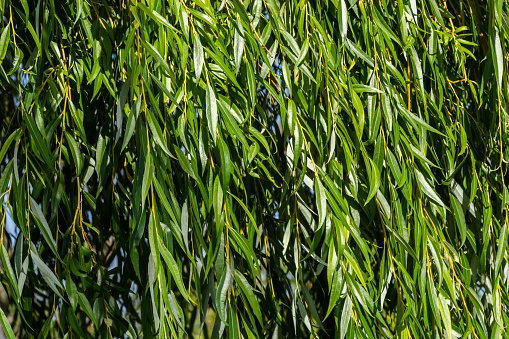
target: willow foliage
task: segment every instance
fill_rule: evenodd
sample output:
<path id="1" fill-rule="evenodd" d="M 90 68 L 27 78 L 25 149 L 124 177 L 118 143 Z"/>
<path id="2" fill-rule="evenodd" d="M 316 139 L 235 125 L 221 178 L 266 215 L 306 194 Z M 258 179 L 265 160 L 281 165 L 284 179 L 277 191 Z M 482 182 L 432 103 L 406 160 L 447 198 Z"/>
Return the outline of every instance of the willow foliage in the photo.
<path id="1" fill-rule="evenodd" d="M 0 61 L 0 104 L 1 284 L 9 297 L 0 318 L 7 337 L 222 337 L 233 338 L 290 337 L 383 338 L 492 338 L 509 337 L 508 186 L 508 95 L 509 2 L 502 0 L 311 0 L 165 0 L 77 0 L 1 0 Z"/>

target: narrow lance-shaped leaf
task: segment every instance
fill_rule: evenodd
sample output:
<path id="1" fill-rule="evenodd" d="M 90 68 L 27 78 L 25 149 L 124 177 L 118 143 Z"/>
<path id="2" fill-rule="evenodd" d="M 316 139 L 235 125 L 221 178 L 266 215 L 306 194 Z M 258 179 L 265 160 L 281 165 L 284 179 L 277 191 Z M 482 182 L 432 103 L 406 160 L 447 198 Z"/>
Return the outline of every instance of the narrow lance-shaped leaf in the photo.
<path id="1" fill-rule="evenodd" d="M 38 253 L 35 244 L 31 243 L 32 250 L 30 251 L 31 257 L 34 263 L 37 267 L 41 273 L 42 277 L 46 282 L 50 288 L 58 297 L 63 298 L 59 290 L 63 290 L 63 286 L 59 280 L 51 270 L 41 259 Z"/>
<path id="2" fill-rule="evenodd" d="M 466 239 L 467 230 L 466 225 L 465 218 L 462 207 L 459 201 L 454 194 L 450 194 L 452 205 L 452 206 L 460 234 L 461 237 L 460 246 L 463 245 Z"/>
<path id="3" fill-rule="evenodd" d="M 126 102 L 129 89 L 129 85 L 130 83 L 128 78 L 122 85 L 120 92 L 120 93 L 117 104 L 116 116 L 116 120 L 117 132 L 115 138 L 115 142 L 116 144 L 119 140 L 123 130 L 123 118 L 124 112 L 123 114 L 124 107 Z"/>
<path id="4" fill-rule="evenodd" d="M 15 336 L 11 326 L 3 310 L 1 308 L 0 311 L 0 319 L 3 331 L 8 339 L 15 339 Z"/>
<path id="5" fill-rule="evenodd" d="M 326 216 L 326 210 L 327 206 L 326 201 L 326 197 L 323 185 L 317 176 L 315 179 L 315 186 L 316 200 L 318 208 L 318 212 L 319 218 L 318 227 L 322 226 Z"/>
<path id="6" fill-rule="evenodd" d="M 4 28 L 0 36 L 0 63 L 4 59 L 8 49 L 9 39 L 11 27 L 10 23 L 4 27 Z"/>
<path id="7" fill-rule="evenodd" d="M 227 319 L 226 310 L 227 312 L 228 305 L 227 303 L 229 291 L 232 279 L 232 275 L 229 267 L 224 267 L 223 274 L 220 281 L 219 281 L 217 294 L 216 295 L 216 305 L 218 314 L 222 321 L 226 323 Z"/>
<path id="8" fill-rule="evenodd" d="M 217 103 L 215 95 L 214 90 L 210 84 L 211 83 L 207 83 L 206 94 L 206 112 L 208 127 L 213 139 L 215 144 L 217 137 L 217 128 L 218 120 Z"/>
<path id="9" fill-rule="evenodd" d="M 423 175 L 417 170 L 415 170 L 415 174 L 418 180 L 419 185 L 421 188 L 424 194 L 430 198 L 433 202 L 440 206 L 443 206 L 444 204 L 435 191 L 427 181 Z"/>
<path id="10" fill-rule="evenodd" d="M 56 243 L 48 224 L 44 216 L 42 211 L 36 201 L 30 196 L 30 207 L 34 215 L 43 235 L 45 240 L 49 247 L 57 257 L 59 257 L 58 252 L 56 248 Z"/>
<path id="11" fill-rule="evenodd" d="M 195 34 L 193 34 L 194 45 L 193 50 L 193 55 L 195 71 L 196 80 L 198 83 L 203 68 L 204 58 L 204 53 L 202 45 L 199 37 L 195 31 Z"/>
<path id="12" fill-rule="evenodd" d="M 240 20 L 241 19 L 237 19 L 237 24 L 234 35 L 234 58 L 235 62 L 236 70 L 238 73 L 240 67 L 241 61 L 243 55 L 244 45 L 244 32 L 242 24 Z"/>

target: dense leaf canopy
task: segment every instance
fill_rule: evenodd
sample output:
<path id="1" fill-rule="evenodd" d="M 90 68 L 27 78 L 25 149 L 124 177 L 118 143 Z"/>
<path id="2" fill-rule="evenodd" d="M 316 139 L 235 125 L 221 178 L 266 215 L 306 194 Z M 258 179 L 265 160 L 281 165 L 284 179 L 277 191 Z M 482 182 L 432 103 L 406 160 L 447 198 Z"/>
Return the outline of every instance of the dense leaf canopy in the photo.
<path id="1" fill-rule="evenodd" d="M 1 246 L 2 326 L 8 337 L 192 337 L 481 338 L 507 337 L 509 323 L 508 192 L 508 88 L 509 4 L 507 0 L 193 0 L 0 0 L 0 156 Z"/>

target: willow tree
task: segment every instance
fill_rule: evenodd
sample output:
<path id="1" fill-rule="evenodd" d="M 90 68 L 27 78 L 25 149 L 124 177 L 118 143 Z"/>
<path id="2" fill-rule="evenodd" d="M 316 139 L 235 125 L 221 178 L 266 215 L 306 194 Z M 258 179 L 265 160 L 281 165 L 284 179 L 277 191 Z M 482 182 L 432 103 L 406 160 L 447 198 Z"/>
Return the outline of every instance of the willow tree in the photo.
<path id="1" fill-rule="evenodd" d="M 115 1 L 93 0 L 1 0 L 0 109 L 1 284 L 6 293 L 0 318 L 7 337 L 218 337 L 237 338 L 286 337 L 385 338 L 507 338 L 509 319 L 508 204 L 508 97 L 509 2 L 504 0 L 376 0 L 222 0 Z"/>

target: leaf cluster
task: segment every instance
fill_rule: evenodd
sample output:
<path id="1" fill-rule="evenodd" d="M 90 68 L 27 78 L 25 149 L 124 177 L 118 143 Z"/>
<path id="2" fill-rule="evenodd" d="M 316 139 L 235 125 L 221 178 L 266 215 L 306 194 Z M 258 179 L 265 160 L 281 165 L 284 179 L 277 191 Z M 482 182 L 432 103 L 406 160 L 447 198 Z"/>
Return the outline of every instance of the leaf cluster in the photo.
<path id="1" fill-rule="evenodd" d="M 0 0 L 0 145 L 1 287 L 7 292 L 0 318 L 6 337 L 201 337 L 256 338 L 263 337 L 408 338 L 507 338 L 509 296 L 508 223 L 508 98 L 509 3 L 505 0 L 411 0 L 405 1 L 307 0 L 115 0 Z"/>

